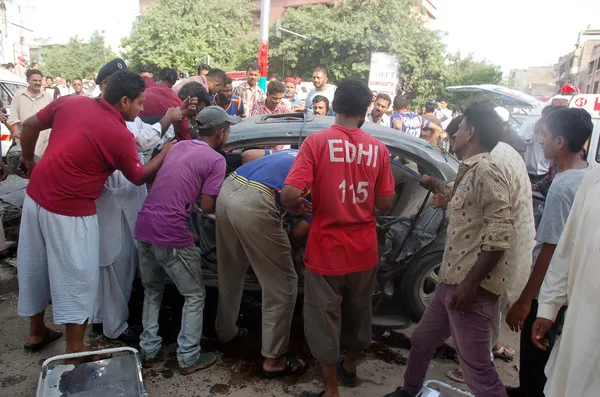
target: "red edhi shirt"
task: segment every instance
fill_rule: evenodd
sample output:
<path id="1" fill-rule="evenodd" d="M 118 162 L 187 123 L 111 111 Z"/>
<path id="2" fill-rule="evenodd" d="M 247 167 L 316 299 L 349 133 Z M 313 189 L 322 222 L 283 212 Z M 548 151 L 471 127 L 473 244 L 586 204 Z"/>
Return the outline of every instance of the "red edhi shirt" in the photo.
<path id="1" fill-rule="evenodd" d="M 330 128 L 313 134 L 307 137 L 302 146 L 286 179 L 285 184 L 302 189 L 308 184 L 312 185 L 312 196 L 313 216 L 304 259 L 306 267 L 318 275 L 335 276 L 369 270 L 378 264 L 378 245 L 374 213 L 376 196 L 391 196 L 394 192 L 394 180 L 390 168 L 390 158 L 389 151 L 385 145 L 360 129 L 349 130 L 335 125 Z"/>
<path id="2" fill-rule="evenodd" d="M 128 180 L 137 180 L 143 175 L 144 169 L 138 154 L 134 137 L 129 131 L 121 114 L 102 98 L 94 99 L 78 96 L 65 96 L 54 101 L 36 114 L 39 120 L 52 128 L 47 149 L 39 162 L 34 169 L 26 193 L 43 208 L 53 213 L 68 216 L 90 216 L 96 214 L 95 200 L 100 196 L 106 179 L 116 170 L 120 170 Z"/>
<path id="3" fill-rule="evenodd" d="M 168 109 L 174 107 L 179 107 L 183 102 L 173 90 L 164 84 L 155 84 L 145 89 L 145 98 L 142 110 L 139 115 L 140 118 L 155 116 L 162 116 L 166 114 Z M 177 136 L 177 140 L 190 140 L 189 127 L 187 117 L 184 117 L 181 123 Z"/>

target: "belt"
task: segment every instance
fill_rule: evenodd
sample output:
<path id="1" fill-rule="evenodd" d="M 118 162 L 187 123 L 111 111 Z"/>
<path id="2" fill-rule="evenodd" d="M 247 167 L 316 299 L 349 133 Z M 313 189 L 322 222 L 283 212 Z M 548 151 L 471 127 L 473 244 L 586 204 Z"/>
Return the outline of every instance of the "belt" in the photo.
<path id="1" fill-rule="evenodd" d="M 239 175 L 234 171 L 230 176 L 233 180 L 258 190 L 267 194 L 271 197 L 275 197 L 275 192 L 274 190 L 259 182 L 251 181 L 246 178 Z"/>

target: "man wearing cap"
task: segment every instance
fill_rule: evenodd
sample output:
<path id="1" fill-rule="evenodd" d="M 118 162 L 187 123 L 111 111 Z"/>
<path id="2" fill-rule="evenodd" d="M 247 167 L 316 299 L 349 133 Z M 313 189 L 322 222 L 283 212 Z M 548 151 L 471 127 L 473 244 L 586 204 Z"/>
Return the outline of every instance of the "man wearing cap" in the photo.
<path id="1" fill-rule="evenodd" d="M 199 134 L 197 139 L 178 142 L 173 148 L 173 153 L 167 157 L 137 218 L 135 238 L 139 241 L 140 272 L 145 291 L 143 313 L 144 330 L 140 338 L 140 344 L 144 365 L 149 367 L 156 358 L 161 346 L 162 339 L 158 334 L 159 329 L 158 318 L 164 290 L 164 276 L 166 272 L 185 299 L 182 316 L 182 326 L 178 338 L 177 355 L 181 374 L 187 375 L 208 367 L 216 361 L 214 353 L 201 353 L 200 344 L 204 304 L 206 294 L 201 272 L 201 257 L 194 243 L 194 236 L 189 230 L 188 219 L 195 204 L 199 205 L 203 212 L 212 214 L 215 210 L 215 201 L 226 173 L 226 160 L 219 152 L 226 143 L 231 124 L 239 123 L 239 118 L 229 115 L 219 106 L 209 106 L 200 112 L 196 118 Z"/>
<path id="2" fill-rule="evenodd" d="M 68 96 L 54 101 L 35 115 L 24 121 L 21 133 L 22 158 L 21 163 L 29 180 L 23 206 L 18 247 L 19 315 L 30 317 L 30 337 L 24 348 L 29 351 L 37 351 L 61 336 L 58 332 L 48 329 L 44 322 L 45 308 L 52 299 L 54 324 L 66 324 L 66 353 L 73 353 L 89 350 L 83 343 L 87 320 L 92 317 L 98 290 L 99 268 L 99 227 L 95 200 L 99 198 L 106 180 L 116 169 L 121 170 L 127 179 L 138 185 L 142 185 L 154 177 L 171 145 L 165 146 L 161 153 L 144 166 L 139 159 L 134 138 L 125 126 L 125 120 L 132 121 L 142 106 L 144 99 L 144 82 L 138 75 L 124 71 L 113 75 L 105 88 L 104 97 L 96 100 L 84 97 Z M 33 152 L 40 132 L 51 127 L 53 138 L 40 162 L 36 165 Z"/>
<path id="3" fill-rule="evenodd" d="M 261 157 L 270 152 L 257 150 L 259 159 L 244 164 L 225 180 L 217 201 L 216 216 L 219 296 L 217 316 L 215 326 L 219 341 L 226 343 L 243 338 L 248 331 L 236 325 L 239 313 L 245 278 L 249 262 L 262 288 L 262 340 L 263 370 L 265 377 L 272 378 L 284 375 L 302 374 L 306 363 L 288 354 L 290 330 L 297 294 L 298 277 L 292 260 L 290 240 L 282 224 L 282 214 L 279 193 L 297 155 L 298 150 L 287 150 Z M 304 197 L 308 190 L 305 185 L 303 192 Z M 305 209 L 310 213 L 310 202 Z M 301 212 L 296 215 L 306 215 Z"/>
<path id="4" fill-rule="evenodd" d="M 138 260 L 137 245 L 133 237 L 137 215 L 140 210 L 147 195 L 147 189 L 145 185 L 138 186 L 128 181 L 121 171 L 116 171 L 105 181 L 101 196 L 96 200 L 100 237 L 100 273 L 97 303 L 92 321 L 94 332 L 102 332 L 107 338 L 120 340 L 130 343 L 137 342 L 139 334 L 130 329 L 127 322 L 129 314 L 128 306 L 132 285 L 136 272 Z M 172 129 L 171 123 L 180 120 L 187 109 L 171 108 L 160 121 L 152 125 L 144 123 L 138 116 L 132 121 L 127 121 L 127 128 L 134 137 L 139 158 L 143 164 L 143 154 L 163 144 L 163 134 Z M 103 82 L 118 71 L 128 69 L 122 60 L 118 59 L 110 62 L 101 69 L 99 74 Z M 101 90 L 105 90 L 106 84 L 100 84 Z"/>

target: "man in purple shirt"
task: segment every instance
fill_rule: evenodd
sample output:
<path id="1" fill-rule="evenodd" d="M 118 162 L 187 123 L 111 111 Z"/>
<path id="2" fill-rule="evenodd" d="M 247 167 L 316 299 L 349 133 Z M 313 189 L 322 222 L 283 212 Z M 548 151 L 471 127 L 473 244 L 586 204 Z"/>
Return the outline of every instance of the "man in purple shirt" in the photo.
<path id="1" fill-rule="evenodd" d="M 181 374 L 187 375 L 208 367 L 217 360 L 214 353 L 200 353 L 203 313 L 206 292 L 202 280 L 200 255 L 194 244 L 194 237 L 189 228 L 188 219 L 196 202 L 205 213 L 214 213 L 216 199 L 225 176 L 226 162 L 223 156 L 217 152 L 226 143 L 230 130 L 230 125 L 239 122 L 239 118 L 230 116 L 219 106 L 209 106 L 200 112 L 196 118 L 199 134 L 197 140 L 182 141 L 173 146 L 173 155 L 166 157 L 147 198 L 138 216 L 135 236 L 139 243 L 139 261 L 141 277 L 145 290 L 143 321 L 144 330 L 139 340 L 144 366 L 150 366 L 159 352 L 162 340 L 158 333 L 159 328 L 158 319 L 164 288 L 164 273 L 169 276 L 185 299 L 182 316 L 182 324 L 178 339 L 177 353 Z"/>

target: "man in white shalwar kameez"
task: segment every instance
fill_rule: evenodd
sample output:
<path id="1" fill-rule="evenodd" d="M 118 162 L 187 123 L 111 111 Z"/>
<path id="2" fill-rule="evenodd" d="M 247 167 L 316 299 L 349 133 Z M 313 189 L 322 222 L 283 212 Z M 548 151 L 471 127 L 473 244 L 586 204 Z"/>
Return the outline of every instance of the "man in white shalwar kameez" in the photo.
<path id="1" fill-rule="evenodd" d="M 544 391 L 545 397 L 600 397 L 600 303 L 600 266 L 599 262 L 600 240 L 600 212 L 596 204 L 600 201 L 600 168 L 594 168 L 583 181 L 578 191 L 568 220 L 551 262 L 540 293 L 538 315 L 533 327 L 532 336 L 534 344 L 543 350 L 548 346 L 544 336 L 553 324 L 561 307 L 568 306 L 562 333 L 552 350 L 545 372 L 548 379 Z"/>
<path id="2" fill-rule="evenodd" d="M 99 227 L 100 253 L 100 274 L 98 295 L 93 319 L 94 329 L 99 331 L 98 327 L 101 323 L 104 336 L 113 339 L 120 339 L 126 342 L 136 342 L 140 336 L 130 329 L 127 322 L 129 315 L 128 304 L 137 268 L 137 244 L 133 238 L 137 216 L 147 196 L 147 189 L 145 185 L 137 186 L 127 180 L 120 171 L 115 171 L 106 181 L 101 195 L 96 201 Z M 145 123 L 138 117 L 132 122 L 127 122 L 127 128 L 134 135 L 140 160 L 144 163 L 143 154 L 174 138 L 173 122 L 180 121 L 183 115 L 180 108 L 171 108 L 160 122 L 152 125 Z M 101 69 L 97 78 L 101 91 L 109 77 L 120 69 L 126 69 L 126 66 L 118 68 L 111 61 Z"/>

